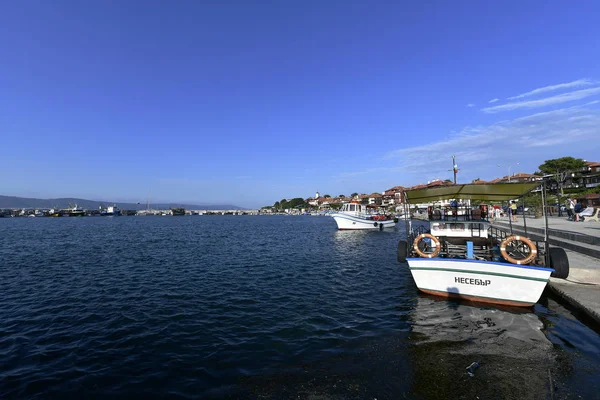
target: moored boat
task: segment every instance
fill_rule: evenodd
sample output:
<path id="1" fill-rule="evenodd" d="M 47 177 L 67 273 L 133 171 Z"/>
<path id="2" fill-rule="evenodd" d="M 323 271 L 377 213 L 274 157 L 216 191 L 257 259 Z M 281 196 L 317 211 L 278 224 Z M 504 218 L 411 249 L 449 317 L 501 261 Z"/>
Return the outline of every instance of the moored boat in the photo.
<path id="1" fill-rule="evenodd" d="M 354 201 L 350 203 L 344 204 L 339 211 L 331 214 L 335 221 L 339 230 L 381 230 L 385 228 L 394 228 L 398 219 L 389 218 L 382 214 L 371 212 L 367 206 Z"/>
<path id="2" fill-rule="evenodd" d="M 76 205 L 73 207 L 71 207 L 67 209 L 68 215 L 71 217 L 85 216 L 86 214 L 82 207 Z"/>
<path id="3" fill-rule="evenodd" d="M 121 215 L 121 211 L 119 209 L 116 205 L 112 205 L 114 206 L 110 206 L 105 209 L 101 210 L 100 213 L 101 216 L 117 216 Z"/>
<path id="4" fill-rule="evenodd" d="M 185 208 L 181 208 L 182 207 L 178 208 L 172 208 L 170 209 L 173 216 L 181 216 L 185 215 Z"/>
<path id="5" fill-rule="evenodd" d="M 407 220 L 407 240 L 401 240 L 398 245 L 398 262 L 407 262 L 416 286 L 420 291 L 439 296 L 461 298 L 480 302 L 501 304 L 513 306 L 532 306 L 538 301 L 550 277 L 567 278 L 569 269 L 567 255 L 563 249 L 556 247 L 550 248 L 547 241 L 533 241 L 526 237 L 518 235 L 497 238 L 491 237 L 488 216 L 488 204 L 471 205 L 472 202 L 498 201 L 508 201 L 522 196 L 540 185 L 539 183 L 509 183 L 505 184 L 477 184 L 441 186 L 405 191 L 405 203 L 408 211 L 411 203 L 420 204 L 453 200 L 452 206 L 429 206 L 427 223 L 420 221 L 414 227 L 411 220 Z"/>

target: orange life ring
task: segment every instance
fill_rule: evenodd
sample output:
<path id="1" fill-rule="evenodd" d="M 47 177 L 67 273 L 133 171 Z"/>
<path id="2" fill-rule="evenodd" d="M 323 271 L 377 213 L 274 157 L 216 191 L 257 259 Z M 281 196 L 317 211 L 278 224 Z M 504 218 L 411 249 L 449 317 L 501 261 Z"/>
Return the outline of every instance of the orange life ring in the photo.
<path id="1" fill-rule="evenodd" d="M 529 264 L 534 261 L 537 256 L 537 248 L 533 241 L 532 241 L 526 237 L 517 235 L 513 235 L 506 238 L 501 242 L 500 246 L 500 250 L 501 254 L 505 259 L 511 263 L 519 265 L 525 265 Z M 514 241 L 519 241 L 527 245 L 530 249 L 530 254 L 525 258 L 521 260 L 517 260 L 509 255 L 506 249 L 507 245 Z"/>
<path id="2" fill-rule="evenodd" d="M 440 253 L 441 249 L 440 242 L 438 238 L 428 233 L 423 233 L 425 234 L 418 235 L 415 239 L 413 243 L 413 248 L 416 253 L 421 257 L 426 258 L 431 258 L 435 257 Z M 435 244 L 435 250 L 431 253 L 425 253 L 419 249 L 418 245 L 421 240 L 426 238 L 431 239 Z"/>

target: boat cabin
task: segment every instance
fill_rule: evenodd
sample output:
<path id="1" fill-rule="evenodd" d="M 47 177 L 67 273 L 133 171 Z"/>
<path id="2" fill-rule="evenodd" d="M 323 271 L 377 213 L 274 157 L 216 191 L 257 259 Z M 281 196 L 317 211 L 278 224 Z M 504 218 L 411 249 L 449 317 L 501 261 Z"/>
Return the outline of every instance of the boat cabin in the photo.
<path id="1" fill-rule="evenodd" d="M 453 206 L 437 207 L 432 206 L 428 207 L 428 215 L 430 223 L 430 230 L 432 234 L 438 237 L 454 237 L 477 238 L 488 238 L 488 229 L 490 225 L 488 219 L 488 205 L 483 204 L 478 206 L 472 207 L 469 205 L 459 205 L 457 204 Z"/>
<path id="2" fill-rule="evenodd" d="M 344 204 L 340 210 L 340 212 L 347 214 L 350 214 L 363 215 L 368 213 L 366 205 L 361 204 L 352 202 L 353 203 L 350 203 Z"/>

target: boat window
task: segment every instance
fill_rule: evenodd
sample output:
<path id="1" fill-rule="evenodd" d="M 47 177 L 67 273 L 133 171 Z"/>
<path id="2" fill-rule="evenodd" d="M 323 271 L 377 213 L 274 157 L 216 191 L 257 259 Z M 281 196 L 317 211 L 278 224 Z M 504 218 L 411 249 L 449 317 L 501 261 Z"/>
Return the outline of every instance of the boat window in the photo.
<path id="1" fill-rule="evenodd" d="M 464 224 L 460 223 L 451 223 L 453 224 L 448 224 L 452 232 L 453 231 L 465 231 Z"/>
<path id="2" fill-rule="evenodd" d="M 434 223 L 436 224 L 432 224 L 432 229 L 435 230 L 445 230 L 446 228 L 446 224 L 442 223 Z"/>
<path id="3" fill-rule="evenodd" d="M 352 204 L 348 207 L 350 207 L 350 211 L 355 211 L 355 206 L 356 205 Z"/>

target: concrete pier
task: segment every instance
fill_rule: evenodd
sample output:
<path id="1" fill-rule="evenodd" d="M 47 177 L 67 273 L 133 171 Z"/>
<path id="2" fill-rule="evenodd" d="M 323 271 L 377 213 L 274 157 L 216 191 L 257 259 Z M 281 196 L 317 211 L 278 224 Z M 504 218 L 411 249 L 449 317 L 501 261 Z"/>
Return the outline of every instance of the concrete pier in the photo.
<path id="1" fill-rule="evenodd" d="M 548 217 L 549 237 L 549 242 L 551 246 L 561 247 L 566 250 L 570 266 L 570 273 L 567 279 L 561 279 L 551 278 L 548 288 L 570 305 L 578 309 L 600 324 L 600 224 L 594 221 L 584 222 L 568 221 L 566 217 L 562 218 L 556 217 Z M 512 233 L 525 235 L 525 224 L 527 228 L 527 236 L 534 240 L 543 240 L 544 224 L 544 218 L 527 218 L 525 222 L 519 214 L 517 222 L 512 222 Z M 506 232 L 510 232 L 510 226 L 507 218 L 493 220 L 492 226 Z"/>

